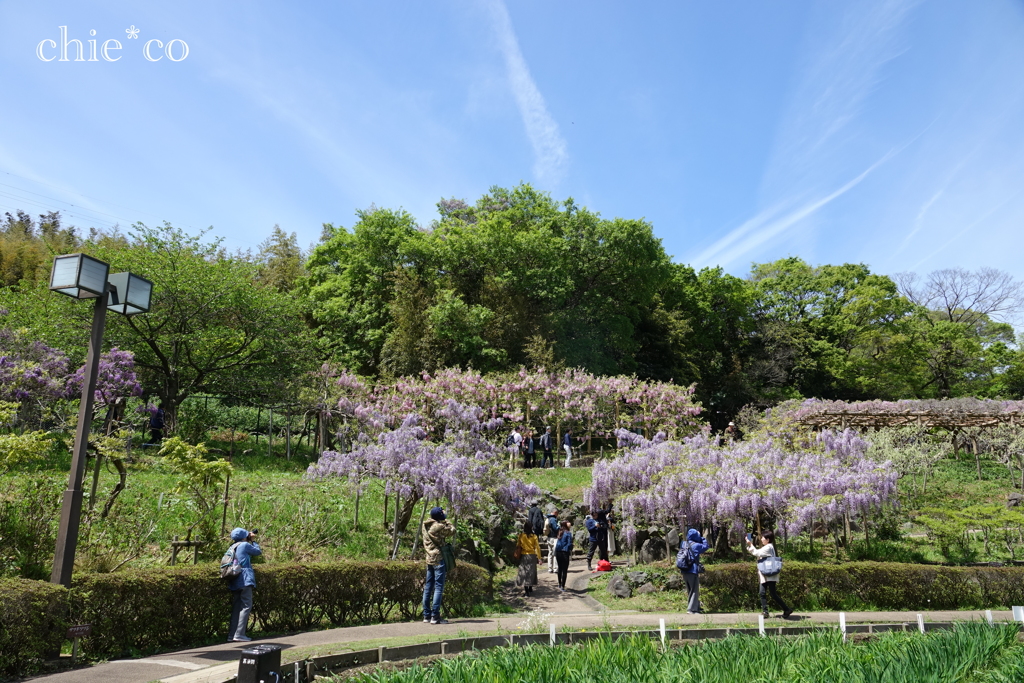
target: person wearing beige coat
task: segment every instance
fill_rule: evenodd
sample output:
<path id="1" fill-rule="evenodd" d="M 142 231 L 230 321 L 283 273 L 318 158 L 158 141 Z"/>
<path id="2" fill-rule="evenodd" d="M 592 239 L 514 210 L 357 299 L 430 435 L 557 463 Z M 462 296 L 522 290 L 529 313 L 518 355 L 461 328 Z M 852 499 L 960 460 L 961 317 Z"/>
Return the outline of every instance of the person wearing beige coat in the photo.
<path id="1" fill-rule="evenodd" d="M 441 507 L 434 507 L 430 513 L 430 519 L 423 522 L 422 537 L 426 558 L 426 578 L 423 595 L 423 623 L 442 624 L 449 623 L 441 617 L 441 608 L 444 586 L 448 569 L 443 557 L 442 548 L 455 533 L 455 526 L 446 519 L 446 515 Z"/>

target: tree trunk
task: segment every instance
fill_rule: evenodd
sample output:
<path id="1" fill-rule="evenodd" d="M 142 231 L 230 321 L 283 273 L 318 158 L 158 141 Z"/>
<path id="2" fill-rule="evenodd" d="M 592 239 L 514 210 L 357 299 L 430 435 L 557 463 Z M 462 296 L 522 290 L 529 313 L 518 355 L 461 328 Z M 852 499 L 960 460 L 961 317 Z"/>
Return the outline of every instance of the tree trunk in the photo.
<path id="1" fill-rule="evenodd" d="M 407 528 L 413 514 L 415 505 L 419 502 L 420 497 L 414 494 L 407 499 L 401 507 L 400 513 L 398 519 L 398 525 L 399 531 L 404 532 Z"/>
<path id="2" fill-rule="evenodd" d="M 982 472 L 978 445 L 978 441 L 977 437 L 971 437 L 973 451 L 976 463 L 978 482 L 982 481 Z"/>
<path id="3" fill-rule="evenodd" d="M 115 466 L 119 473 L 119 481 L 111 493 L 107 501 L 101 514 L 101 519 L 106 519 L 112 507 L 121 491 L 124 490 L 126 483 L 127 471 L 124 465 L 120 459 L 113 458 L 111 461 Z"/>
<path id="4" fill-rule="evenodd" d="M 411 558 L 415 560 L 415 556 L 417 549 L 419 540 L 427 512 L 428 502 L 425 498 L 424 503 L 418 528 L 413 532 L 414 538 L 411 553 Z"/>

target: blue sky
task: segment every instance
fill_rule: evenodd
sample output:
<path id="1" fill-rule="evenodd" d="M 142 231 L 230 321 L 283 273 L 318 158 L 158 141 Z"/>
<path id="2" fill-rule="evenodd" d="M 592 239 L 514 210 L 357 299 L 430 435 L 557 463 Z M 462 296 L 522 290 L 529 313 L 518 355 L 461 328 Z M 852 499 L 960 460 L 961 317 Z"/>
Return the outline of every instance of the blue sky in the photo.
<path id="1" fill-rule="evenodd" d="M 405 208 L 428 226 L 441 196 L 474 200 L 490 187 L 527 181 L 561 199 L 570 196 L 607 217 L 647 218 L 675 260 L 745 275 L 751 264 L 796 254 L 813 263 L 863 262 L 882 273 L 991 265 L 1024 278 L 1024 6 L 1022 0 L 809 2 L 680 0 L 638 3 L 572 0 L 438 0 L 414 2 L 18 2 L 0 0 L 0 211 L 62 209 L 77 226 L 168 222 L 194 231 L 210 226 L 231 248 L 255 248 L 276 223 L 310 245 L 326 222 L 350 226 L 356 209 L 371 205 Z M 119 40 L 118 61 L 77 61 L 39 60 L 39 41 L 60 42 L 60 25 L 81 42 Z M 188 57 L 148 62 L 142 48 L 150 40 L 187 42 Z M 45 43 L 43 57 L 58 57 L 59 50 Z M 166 54 L 153 43 L 151 57 Z"/>

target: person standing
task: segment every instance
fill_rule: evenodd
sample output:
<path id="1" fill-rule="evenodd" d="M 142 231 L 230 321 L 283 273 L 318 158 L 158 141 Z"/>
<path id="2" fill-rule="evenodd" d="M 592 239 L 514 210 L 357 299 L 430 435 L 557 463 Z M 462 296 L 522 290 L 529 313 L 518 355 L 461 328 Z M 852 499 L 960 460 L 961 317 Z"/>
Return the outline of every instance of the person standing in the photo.
<path id="1" fill-rule="evenodd" d="M 555 552 L 555 548 L 560 529 L 560 525 L 557 516 L 557 509 L 554 512 L 547 515 L 544 525 L 544 534 L 548 549 L 548 567 L 549 573 L 555 573 L 556 569 Z"/>
<path id="2" fill-rule="evenodd" d="M 774 548 L 775 537 L 773 531 L 767 530 L 761 533 L 760 548 L 755 548 L 749 535 L 747 539 L 747 549 L 758 559 L 759 593 L 764 618 L 770 617 L 767 607 L 767 595 L 768 591 L 776 603 L 783 608 L 783 618 L 787 618 L 794 612 L 780 597 L 777 590 L 777 585 L 779 578 L 779 573 L 767 576 L 761 572 L 761 561 L 769 557 L 778 557 Z"/>
<path id="3" fill-rule="evenodd" d="M 557 578 L 560 592 L 564 592 L 566 583 L 569 566 L 573 549 L 573 534 L 571 528 L 571 523 L 567 521 L 563 521 L 556 537 L 555 551 L 555 555 L 557 563 Z"/>
<path id="4" fill-rule="evenodd" d="M 532 431 L 528 430 L 524 438 L 523 442 L 524 468 L 531 468 L 535 467 L 535 456 L 536 452 L 535 447 L 535 442 Z"/>
<path id="5" fill-rule="evenodd" d="M 253 640 L 246 635 L 248 617 L 253 605 L 253 591 L 256 586 L 255 573 L 251 563 L 251 558 L 263 554 L 256 540 L 256 531 L 250 532 L 242 528 L 234 528 L 229 535 L 233 543 L 233 557 L 240 569 L 240 573 L 233 578 L 228 585 L 232 595 L 232 608 L 227 642 L 247 642 Z"/>
<path id="6" fill-rule="evenodd" d="M 538 505 L 538 500 L 533 499 L 527 513 L 527 519 L 532 529 L 532 533 L 539 535 L 543 533 L 543 529 L 545 522 L 545 518 Z"/>
<path id="7" fill-rule="evenodd" d="M 724 433 L 726 437 L 728 442 L 731 443 L 734 441 L 738 441 L 742 439 L 742 437 L 737 427 L 734 422 L 729 422 L 726 428 Z"/>
<path id="8" fill-rule="evenodd" d="M 519 558 L 516 584 L 524 589 L 525 595 L 529 596 L 538 582 L 537 569 L 541 556 L 541 552 L 538 538 L 531 523 L 528 521 L 523 524 L 523 531 L 518 537 L 515 551 Z"/>
<path id="9" fill-rule="evenodd" d="M 601 509 L 595 514 L 595 520 L 597 524 L 597 547 L 600 560 L 609 560 L 608 547 L 608 542 L 609 526 L 610 522 L 608 517 L 609 511 Z"/>
<path id="10" fill-rule="evenodd" d="M 679 548 L 680 552 L 677 564 L 686 585 L 688 596 L 688 614 L 702 614 L 699 598 L 699 573 L 702 568 L 699 562 L 699 556 L 708 550 L 709 545 L 696 529 L 692 528 L 688 532 L 686 537 L 680 544 Z"/>
<path id="11" fill-rule="evenodd" d="M 165 414 L 161 404 L 157 405 L 150 418 L 149 425 L 151 432 L 151 443 L 156 444 L 160 444 L 164 436 L 165 420 Z"/>
<path id="12" fill-rule="evenodd" d="M 585 519 L 584 523 L 589 535 L 588 541 L 589 545 L 587 555 L 587 570 L 593 572 L 592 564 L 592 560 L 595 553 L 598 549 L 598 523 L 592 516 L 588 514 Z"/>
<path id="13" fill-rule="evenodd" d="M 554 469 L 553 452 L 553 448 L 554 438 L 551 432 L 551 428 L 549 425 L 540 439 L 542 450 L 543 448 L 542 467 L 543 468 L 547 467 L 550 461 L 550 468 Z"/>
<path id="14" fill-rule="evenodd" d="M 512 469 L 515 467 L 515 462 L 522 451 L 523 438 L 519 430 L 518 426 L 515 426 L 507 438 L 505 444 L 510 455 L 510 461 L 509 468 Z"/>
<path id="15" fill-rule="evenodd" d="M 567 430 L 563 438 L 563 447 L 566 455 L 564 467 L 569 468 L 572 456 L 572 441 L 571 430 Z"/>
<path id="16" fill-rule="evenodd" d="M 442 507 L 434 507 L 430 512 L 430 519 L 425 521 L 422 528 L 422 539 L 426 557 L 426 577 L 423 595 L 423 623 L 446 624 L 449 622 L 441 617 L 441 610 L 444 586 L 448 569 L 442 553 L 442 548 L 448 540 L 455 535 L 455 527 L 447 518 Z"/>

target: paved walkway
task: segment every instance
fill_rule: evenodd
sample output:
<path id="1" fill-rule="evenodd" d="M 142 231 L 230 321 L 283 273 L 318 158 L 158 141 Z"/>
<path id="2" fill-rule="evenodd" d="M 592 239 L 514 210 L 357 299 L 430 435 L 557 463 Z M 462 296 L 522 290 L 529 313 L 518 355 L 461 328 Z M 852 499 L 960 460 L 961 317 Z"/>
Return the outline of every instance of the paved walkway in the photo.
<path id="1" fill-rule="evenodd" d="M 757 625 L 757 613 L 732 613 L 697 615 L 678 613 L 663 614 L 608 610 L 584 593 L 588 578 L 583 561 L 576 561 L 570 569 L 569 580 L 570 590 L 565 593 L 558 592 L 555 576 L 542 567 L 539 572 L 540 584 L 529 598 L 522 596 L 512 597 L 523 611 L 536 611 L 549 614 L 548 621 L 557 627 L 568 626 L 575 628 L 644 627 L 657 628 L 660 618 L 669 626 L 706 625 L 710 626 Z M 240 651 L 248 644 L 224 643 L 137 659 L 124 659 L 35 678 L 46 683 L 146 683 L 159 679 L 168 683 L 219 683 L 235 675 Z M 254 643 L 280 645 L 285 648 L 337 645 L 335 652 L 360 648 L 359 641 L 430 635 L 439 640 L 460 637 L 460 633 L 515 631 L 528 617 L 521 613 L 502 617 L 455 619 L 448 625 L 431 626 L 420 621 L 340 628 L 255 640 Z M 916 612 L 857 612 L 846 614 L 847 623 L 891 623 L 916 622 Z M 927 622 L 985 619 L 983 611 L 934 611 L 922 613 Z M 838 612 L 817 612 L 804 615 L 795 614 L 784 624 L 838 623 Z M 1011 620 L 1012 614 L 1008 612 L 994 612 L 994 619 L 1002 621 Z"/>

